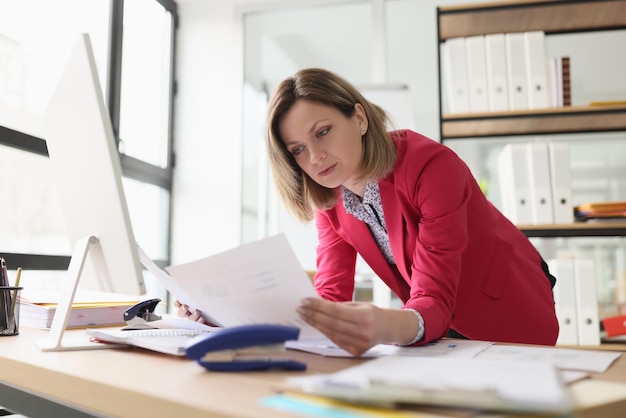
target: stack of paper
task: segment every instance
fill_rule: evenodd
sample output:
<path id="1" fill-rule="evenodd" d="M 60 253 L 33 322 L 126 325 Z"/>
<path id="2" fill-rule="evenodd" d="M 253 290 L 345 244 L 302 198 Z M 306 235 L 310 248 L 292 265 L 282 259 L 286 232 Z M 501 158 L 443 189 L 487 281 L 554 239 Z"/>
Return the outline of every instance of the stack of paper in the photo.
<path id="1" fill-rule="evenodd" d="M 503 361 L 454 358 L 441 358 L 386 356 L 328 375 L 317 375 L 291 378 L 286 381 L 292 388 L 306 393 L 325 396 L 330 398 L 371 405 L 390 406 L 398 404 L 416 404 L 469 408 L 481 410 L 526 412 L 566 413 L 573 409 L 573 402 L 555 367 L 551 364 L 542 362 Z"/>
<path id="2" fill-rule="evenodd" d="M 124 317 L 124 312 L 142 299 L 137 296 L 103 292 L 87 291 L 78 289 L 76 293 L 67 326 L 69 328 L 92 326 L 117 325 L 125 324 Z M 20 327 L 50 329 L 57 307 L 61 292 L 54 290 L 25 289 L 21 292 L 20 303 Z"/>

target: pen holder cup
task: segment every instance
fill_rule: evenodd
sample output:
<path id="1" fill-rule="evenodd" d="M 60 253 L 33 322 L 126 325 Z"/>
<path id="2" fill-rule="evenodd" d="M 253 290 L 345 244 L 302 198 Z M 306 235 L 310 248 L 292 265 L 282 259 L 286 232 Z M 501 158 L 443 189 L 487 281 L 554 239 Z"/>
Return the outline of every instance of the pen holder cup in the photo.
<path id="1" fill-rule="evenodd" d="M 19 324 L 20 302 L 19 298 L 22 287 L 6 286 L 0 286 L 0 336 L 10 336 L 19 334 Z"/>

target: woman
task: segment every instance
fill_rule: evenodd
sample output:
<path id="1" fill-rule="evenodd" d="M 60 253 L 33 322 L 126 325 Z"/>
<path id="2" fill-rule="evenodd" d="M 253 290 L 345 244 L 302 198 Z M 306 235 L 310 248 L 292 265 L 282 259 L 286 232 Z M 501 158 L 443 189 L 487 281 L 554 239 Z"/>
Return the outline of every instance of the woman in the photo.
<path id="1" fill-rule="evenodd" d="M 269 103 L 267 147 L 276 187 L 283 202 L 291 213 L 304 222 L 315 219 L 318 233 L 317 268 L 313 283 L 321 299 L 304 299 L 298 311 L 302 319 L 318 329 L 339 346 L 354 355 L 360 355 L 376 344 L 421 345 L 446 336 L 492 341 L 554 345 L 558 334 L 552 289 L 554 281 L 541 257 L 526 237 L 485 198 L 467 166 L 449 148 L 409 130 L 387 132 L 388 120 L 384 110 L 364 98 L 354 86 L 335 74 L 321 69 L 305 69 L 286 79 L 277 87 Z M 369 303 L 352 302 L 357 252 L 403 303 L 402 309 L 383 309 Z M 201 319 L 198 312 L 191 315 L 183 304 L 178 313 Z"/>
<path id="2" fill-rule="evenodd" d="M 384 110 L 364 98 L 354 86 L 335 74 L 321 69 L 306 69 L 285 80 L 277 87 L 269 103 L 267 146 L 275 183 L 282 201 L 294 216 L 305 222 L 315 219 L 318 232 L 317 269 L 314 281 L 316 290 L 323 299 L 305 299 L 298 311 L 302 318 L 350 353 L 359 355 L 377 343 L 424 344 L 447 335 L 492 341 L 554 345 L 559 334 L 552 290 L 554 281 L 541 257 L 528 239 L 485 198 L 467 166 L 449 148 L 416 133 L 406 130 L 387 132 L 388 120 Z M 405 305 L 400 309 L 382 309 L 368 303 L 352 302 L 357 252 Z"/>

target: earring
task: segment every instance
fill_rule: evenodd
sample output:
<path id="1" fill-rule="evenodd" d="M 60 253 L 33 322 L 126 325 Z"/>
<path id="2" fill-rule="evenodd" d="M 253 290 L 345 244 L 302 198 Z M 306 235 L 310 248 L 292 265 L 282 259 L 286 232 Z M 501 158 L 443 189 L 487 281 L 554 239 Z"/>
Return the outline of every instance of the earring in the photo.
<path id="1" fill-rule="evenodd" d="M 361 131 L 360 129 L 361 134 L 363 134 L 367 131 L 366 130 L 365 128 L 361 128 Z"/>

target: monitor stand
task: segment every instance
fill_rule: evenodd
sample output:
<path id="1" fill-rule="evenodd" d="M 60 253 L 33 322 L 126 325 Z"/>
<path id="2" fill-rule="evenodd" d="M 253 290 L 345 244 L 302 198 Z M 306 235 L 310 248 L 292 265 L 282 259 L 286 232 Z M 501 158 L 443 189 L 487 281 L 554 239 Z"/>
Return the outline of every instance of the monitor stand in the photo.
<path id="1" fill-rule="evenodd" d="M 64 338 L 64 334 L 69 318 L 78 284 L 85 265 L 86 260 L 90 250 L 95 266 L 104 266 L 104 258 L 101 246 L 98 238 L 92 235 L 79 240 L 76 244 L 67 272 L 68 276 L 63 289 L 62 289 L 60 298 L 47 339 L 36 342 L 37 347 L 42 351 L 59 351 L 116 348 L 127 347 L 127 345 L 117 344 L 102 343 L 91 341 L 89 336 L 85 335 L 78 337 L 68 337 Z"/>

